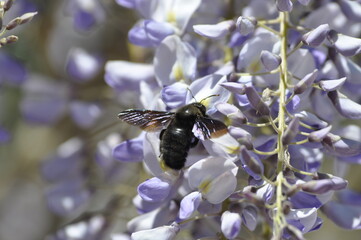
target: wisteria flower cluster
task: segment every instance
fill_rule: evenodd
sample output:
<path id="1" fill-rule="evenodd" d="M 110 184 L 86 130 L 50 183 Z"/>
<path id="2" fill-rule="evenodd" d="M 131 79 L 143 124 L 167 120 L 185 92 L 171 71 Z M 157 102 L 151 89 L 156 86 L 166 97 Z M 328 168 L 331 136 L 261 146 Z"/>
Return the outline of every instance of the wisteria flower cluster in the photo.
<path id="1" fill-rule="evenodd" d="M 128 39 L 133 44 L 147 49 L 149 62 L 140 63 L 118 60 L 108 61 L 105 65 L 105 82 L 113 89 L 115 98 L 124 104 L 124 99 L 132 99 L 127 104 L 132 108 L 172 112 L 190 103 L 201 102 L 207 109 L 206 115 L 226 123 L 228 131 L 223 136 L 205 139 L 196 126 L 189 138 L 199 139 L 198 144 L 190 149 L 184 169 L 175 170 L 165 166 L 161 158 L 159 132 L 142 132 L 137 136 L 134 129 L 128 133 L 130 140 L 113 133 L 97 144 L 96 161 L 102 172 L 103 181 L 108 182 L 125 175 L 129 166 L 120 162 L 142 162 L 150 177 L 138 185 L 133 203 L 139 215 L 128 221 L 125 231 L 110 234 L 113 240 L 126 239 L 141 240 L 204 239 L 305 239 L 305 233 L 321 229 L 323 221 L 319 216 L 320 210 L 337 225 L 347 229 L 361 229 L 361 194 L 348 188 L 346 177 L 349 164 L 361 164 L 361 130 L 359 122 L 361 118 L 361 69 L 358 63 L 361 50 L 361 1 L 259 0 L 245 1 L 229 0 L 115 0 L 119 5 L 137 12 L 141 19 L 128 31 Z M 77 137 L 63 144 L 58 151 L 43 167 L 44 176 L 50 181 L 60 183 L 48 192 L 50 207 L 61 216 L 75 211 L 80 211 L 97 190 L 90 180 L 84 180 L 84 160 L 89 147 Z M 115 221 L 119 205 L 119 195 L 107 205 L 103 213 L 94 214 L 59 231 L 48 239 L 103 239 Z M 323 172 L 322 164 L 333 159 L 335 168 L 332 173 Z M 74 113 L 79 113 L 80 104 L 74 105 Z M 157 119 L 144 119 L 148 123 Z M 82 75 L 74 70 L 75 76 Z"/>

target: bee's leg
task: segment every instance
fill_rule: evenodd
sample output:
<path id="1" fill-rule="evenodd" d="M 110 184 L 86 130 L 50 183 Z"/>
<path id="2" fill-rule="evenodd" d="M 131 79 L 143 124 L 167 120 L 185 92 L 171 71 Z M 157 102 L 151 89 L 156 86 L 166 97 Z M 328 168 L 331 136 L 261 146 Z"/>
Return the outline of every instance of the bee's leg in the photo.
<path id="1" fill-rule="evenodd" d="M 196 146 L 198 144 L 199 140 L 198 138 L 194 137 L 191 142 L 190 144 L 190 148 L 192 148 Z"/>

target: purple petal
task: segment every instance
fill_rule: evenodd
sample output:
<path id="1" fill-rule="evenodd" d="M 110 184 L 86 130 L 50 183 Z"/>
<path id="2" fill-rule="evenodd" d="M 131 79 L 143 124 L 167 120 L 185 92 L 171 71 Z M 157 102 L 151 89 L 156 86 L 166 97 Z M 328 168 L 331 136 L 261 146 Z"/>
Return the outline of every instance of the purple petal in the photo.
<path id="1" fill-rule="evenodd" d="M 154 47 L 154 43 L 149 39 L 146 31 L 143 24 L 141 24 L 139 25 L 134 26 L 129 30 L 128 34 L 128 38 L 130 42 L 136 45 L 144 47 Z"/>
<path id="2" fill-rule="evenodd" d="M 307 33 L 303 36 L 303 41 L 308 45 L 314 47 L 319 46 L 324 40 L 327 36 L 327 35 L 330 30 L 330 28 L 328 24 L 321 24 L 323 25 L 319 25 L 318 27 L 311 31 Z"/>
<path id="3" fill-rule="evenodd" d="M 295 145 L 290 145 L 288 146 L 289 150 L 291 159 L 290 160 L 291 165 L 301 170 L 311 172 L 316 172 L 319 168 L 323 159 L 323 154 L 319 148 L 306 148 L 305 146 Z"/>
<path id="4" fill-rule="evenodd" d="M 197 210 L 202 198 L 200 197 L 202 197 L 201 193 L 196 191 L 189 194 L 183 198 L 180 204 L 179 214 L 179 218 L 182 220 L 187 219 Z"/>
<path id="5" fill-rule="evenodd" d="M 140 197 L 144 200 L 150 202 L 160 202 L 167 198 L 170 192 L 171 188 L 170 182 L 164 181 L 156 177 L 153 178 L 149 179 L 139 185 L 137 190 Z"/>
<path id="6" fill-rule="evenodd" d="M 258 214 L 257 210 L 254 206 L 248 205 L 250 206 L 246 206 L 242 211 L 242 221 L 245 226 L 251 231 L 254 231 L 257 225 L 258 221 Z"/>
<path id="7" fill-rule="evenodd" d="M 338 34 L 337 39 L 334 44 L 334 45 L 338 52 L 345 56 L 354 56 L 360 53 L 361 53 L 361 39 L 352 37 L 346 35 Z"/>
<path id="8" fill-rule="evenodd" d="M 326 193 L 332 190 L 339 190 L 343 189 L 347 187 L 347 181 L 341 178 L 337 177 L 332 177 L 332 178 L 316 180 L 312 180 L 303 184 L 302 185 L 302 189 L 303 191 L 315 194 L 321 194 Z"/>
<path id="9" fill-rule="evenodd" d="M 307 6 L 309 4 L 310 0 L 298 0 L 299 3 L 305 6 Z"/>
<path id="10" fill-rule="evenodd" d="M 63 216 L 67 216 L 72 215 L 81 210 L 90 200 L 91 192 L 87 189 L 84 186 L 83 180 L 68 179 L 63 182 L 58 184 L 51 189 L 46 192 L 47 202 L 48 200 L 48 205 L 51 211 L 58 215 Z"/>
<path id="11" fill-rule="evenodd" d="M 339 113 L 343 116 L 350 119 L 361 119 L 361 105 L 351 100 L 345 96 L 336 91 L 332 91 L 328 93 L 328 96 Z"/>
<path id="12" fill-rule="evenodd" d="M 293 208 L 297 209 L 310 208 L 314 208 L 312 207 L 319 208 L 323 205 L 321 201 L 316 196 L 305 192 L 299 191 L 290 197 L 290 200 L 292 204 Z"/>
<path id="13" fill-rule="evenodd" d="M 222 232 L 227 239 L 233 239 L 237 237 L 241 229 L 241 218 L 239 214 L 238 213 L 234 213 L 227 211 L 226 211 L 222 214 L 221 219 L 221 228 Z"/>
<path id="14" fill-rule="evenodd" d="M 216 104 L 216 107 L 219 112 L 227 116 L 232 122 L 231 124 L 234 126 L 239 126 L 246 123 L 247 121 L 246 117 L 245 117 L 239 109 L 233 105 L 228 103 L 220 103 Z"/>
<path id="15" fill-rule="evenodd" d="M 257 24 L 256 20 L 253 18 L 243 17 L 241 16 L 237 19 L 236 24 L 237 29 L 243 37 L 253 32 L 254 31 Z"/>
<path id="16" fill-rule="evenodd" d="M 309 141 L 314 142 L 321 142 L 327 135 L 330 131 L 332 127 L 330 124 L 328 127 L 315 131 L 311 132 L 309 136 L 308 137 Z"/>
<path id="17" fill-rule="evenodd" d="M 168 86 L 166 86 L 162 89 L 161 94 L 161 98 L 166 105 L 171 109 L 179 108 L 180 107 L 185 105 L 186 103 L 186 98 L 188 89 L 188 85 L 180 82 L 176 82 Z"/>
<path id="18" fill-rule="evenodd" d="M 2 52 L 0 55 L 0 73 L 1 71 L 0 80 L 0 84 L 4 83 L 4 82 L 15 85 L 19 85 L 25 82 L 25 81 L 27 77 L 27 72 L 25 68 L 22 63 L 21 63 L 12 57 Z"/>
<path id="19" fill-rule="evenodd" d="M 220 85 L 225 88 L 229 91 L 236 94 L 241 94 L 241 95 L 245 94 L 245 85 L 243 83 L 233 82 L 224 82 L 226 83 L 221 83 Z"/>
<path id="20" fill-rule="evenodd" d="M 138 162 L 142 161 L 144 157 L 143 152 L 143 147 L 144 135 L 139 136 L 139 137 L 125 141 L 118 145 L 113 149 L 113 157 L 118 160 L 128 162 Z"/>
<path id="21" fill-rule="evenodd" d="M 203 24 L 205 25 L 194 25 L 193 28 L 195 32 L 202 36 L 207 37 L 213 39 L 218 39 L 222 38 L 228 34 L 235 28 L 235 24 L 234 21 L 230 20 L 226 21 L 224 21 L 217 24 L 209 25 Z"/>
<path id="22" fill-rule="evenodd" d="M 95 124 L 95 123 L 101 115 L 102 111 L 99 105 L 98 104 L 82 102 L 80 101 L 73 101 L 70 105 L 70 111 L 73 119 L 76 124 L 80 127 L 85 128 L 89 128 Z"/>
<path id="23" fill-rule="evenodd" d="M 124 61 L 108 61 L 105 66 L 105 80 L 108 85 L 118 91 L 137 90 L 139 89 L 139 83 L 142 81 L 150 81 L 154 79 L 154 70 L 152 65 L 148 64 L 135 63 Z"/>
<path id="24" fill-rule="evenodd" d="M 243 145 L 249 150 L 253 149 L 252 136 L 250 133 L 243 129 L 242 128 L 230 126 L 228 130 L 230 135 L 234 138 L 242 145 Z"/>
<path id="25" fill-rule="evenodd" d="M 347 18 L 356 22 L 361 22 L 361 6 L 360 2 L 354 1 L 344 0 L 342 0 L 338 2 L 342 11 Z"/>
<path id="26" fill-rule="evenodd" d="M 268 115 L 270 114 L 270 110 L 268 106 L 265 104 L 256 90 L 253 86 L 247 86 L 246 89 L 246 93 L 247 97 L 250 102 L 251 105 L 257 112 L 258 113 L 263 116 Z"/>
<path id="27" fill-rule="evenodd" d="M 329 92 L 330 91 L 334 91 L 340 89 L 345 82 L 346 81 L 346 77 L 343 77 L 343 78 L 331 80 L 323 80 L 319 82 L 319 86 L 325 91 Z"/>
<path id="28" fill-rule="evenodd" d="M 331 219 L 334 223 L 343 228 L 348 229 L 361 229 L 361 207 L 359 206 L 352 206 L 344 204 L 338 203 L 333 201 L 326 204 L 326 205 L 322 207 L 322 210 L 327 217 Z"/>
<path id="29" fill-rule="evenodd" d="M 310 73 L 305 76 L 295 85 L 294 89 L 294 93 L 296 94 L 300 94 L 302 93 L 309 88 L 310 88 L 313 83 L 316 79 L 318 75 L 318 70 L 316 69 L 311 73 Z"/>
<path id="30" fill-rule="evenodd" d="M 288 12 L 292 11 L 293 5 L 292 1 L 290 0 L 276 0 L 277 8 L 279 11 L 284 12 Z"/>
<path id="31" fill-rule="evenodd" d="M 322 143 L 326 150 L 330 153 L 336 156 L 343 157 L 348 157 L 357 155 L 361 153 L 361 142 L 356 141 L 344 138 L 342 138 L 339 136 L 330 133 L 323 139 Z"/>
<path id="32" fill-rule="evenodd" d="M 340 191 L 338 194 L 338 199 L 339 199 L 341 203 L 350 205 L 361 206 L 361 193 L 359 192 L 353 191 L 349 189 L 347 189 Z"/>
<path id="33" fill-rule="evenodd" d="M 75 48 L 77 49 L 72 49 L 69 54 L 66 65 L 66 69 L 68 73 L 75 81 L 80 82 L 87 82 L 85 81 L 92 79 L 99 72 L 100 68 L 100 59 L 93 55 L 88 53 L 87 52 L 80 48 Z"/>
<path id="34" fill-rule="evenodd" d="M 82 154 L 84 144 L 79 138 L 73 138 L 61 144 L 58 148 L 56 153 L 46 158 L 41 167 L 42 174 L 44 178 L 48 181 L 58 181 L 80 174 L 83 167 L 83 158 Z"/>
<path id="35" fill-rule="evenodd" d="M 280 64 L 281 63 L 281 59 L 279 55 L 274 54 L 266 50 L 262 50 L 261 55 L 261 61 L 264 67 L 269 71 L 276 69 Z"/>
<path id="36" fill-rule="evenodd" d="M 294 95 L 290 102 L 286 105 L 286 108 L 289 113 L 293 113 L 297 112 L 299 107 L 301 103 L 301 99 L 300 96 L 296 95 Z M 286 95 L 292 94 L 291 93 L 290 91 L 289 94 Z"/>
<path id="37" fill-rule="evenodd" d="M 248 152 L 244 146 L 241 146 L 240 153 L 240 157 L 242 164 L 243 168 L 245 169 L 247 173 L 257 180 L 261 179 L 261 176 L 259 175 L 262 175 L 264 170 L 264 167 L 261 161 L 258 157 L 257 155 L 252 152 Z"/>
<path id="38" fill-rule="evenodd" d="M 297 135 L 299 131 L 299 119 L 296 117 L 292 119 L 287 128 L 285 132 L 282 137 L 282 140 L 283 144 L 289 144 Z"/>
<path id="39" fill-rule="evenodd" d="M 158 47 L 155 54 L 153 61 L 153 65 L 155 72 L 156 77 L 160 86 L 169 85 L 177 81 L 183 81 L 187 83 L 194 79 L 196 75 L 196 66 L 197 62 L 196 53 L 193 47 L 186 42 L 183 42 L 177 35 L 172 35 L 165 38 Z"/>
<path id="40" fill-rule="evenodd" d="M 165 203 L 161 201 L 159 202 L 151 202 L 143 200 L 139 195 L 136 195 L 133 199 L 133 204 L 136 208 L 139 214 L 142 214 L 150 212 L 158 208 Z"/>
<path id="41" fill-rule="evenodd" d="M 173 225 L 167 226 L 163 226 L 151 229 L 138 231 L 131 234 L 131 239 L 134 240 L 148 240 L 152 239 L 169 240 L 175 239 L 176 236 L 180 229 L 179 225 L 176 223 L 171 224 Z"/>
<path id="42" fill-rule="evenodd" d="M 304 111 L 301 112 L 297 113 L 296 112 L 295 116 L 299 117 L 302 121 L 313 127 L 318 128 L 324 128 L 328 126 L 327 122 L 323 121 L 320 119 L 315 115 L 311 113 Z"/>
<path id="43" fill-rule="evenodd" d="M 150 40 L 156 45 L 160 44 L 163 39 L 170 35 L 174 34 L 174 30 L 173 26 L 169 23 L 165 22 L 159 22 L 151 20 L 146 20 L 144 23 L 144 27 L 149 40 Z"/>
<path id="44" fill-rule="evenodd" d="M 47 124 L 53 124 L 62 117 L 66 110 L 68 99 L 68 88 L 64 84 L 53 82 L 48 79 L 43 79 L 39 76 L 32 76 L 32 78 L 24 84 L 25 94 L 20 105 L 22 114 L 26 120 L 36 123 Z"/>
<path id="45" fill-rule="evenodd" d="M 137 1 L 133 0 L 115 0 L 117 4 L 119 4 L 121 6 L 132 9 L 135 8 L 136 3 L 135 2 Z"/>

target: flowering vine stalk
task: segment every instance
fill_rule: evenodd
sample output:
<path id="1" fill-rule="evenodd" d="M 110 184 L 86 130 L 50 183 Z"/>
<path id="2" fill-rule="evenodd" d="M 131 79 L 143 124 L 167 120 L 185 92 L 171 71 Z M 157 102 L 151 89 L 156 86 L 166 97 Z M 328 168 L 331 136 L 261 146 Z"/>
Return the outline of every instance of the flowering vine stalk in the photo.
<path id="1" fill-rule="evenodd" d="M 353 120 L 361 119 L 361 106 L 359 102 L 361 68 L 349 58 L 360 53 L 361 49 L 360 31 L 345 28 L 334 30 L 337 26 L 332 19 L 326 24 L 318 21 L 317 15 L 335 8 L 336 14 L 352 22 L 361 18 L 352 8 L 361 9 L 360 3 L 345 1 L 332 2 L 328 1 L 312 5 L 306 0 L 249 1 L 243 5 L 235 1 L 212 1 L 213 7 L 208 1 L 194 0 L 170 1 L 164 0 L 118 0 L 117 4 L 137 11 L 142 17 L 127 34 L 133 44 L 153 50 L 153 60 L 145 63 L 135 63 L 124 61 L 108 61 L 105 66 L 105 82 L 113 88 L 116 100 L 129 93 L 135 98 L 125 104 L 148 111 L 136 110 L 136 117 L 128 115 L 119 118 L 147 130 L 136 136 L 132 130 L 127 133 L 132 139 L 112 135 L 98 144 L 97 159 L 106 177 L 117 162 L 143 162 L 150 177 L 139 184 L 133 203 L 139 215 L 129 221 L 122 237 L 135 240 L 156 239 L 173 240 L 181 231 L 196 239 L 236 239 L 253 236 L 276 240 L 285 239 L 304 239 L 304 234 L 320 229 L 323 220 L 316 213 L 321 210 L 339 225 L 351 229 L 361 228 L 357 220 L 361 215 L 361 209 L 351 200 L 351 196 L 361 200 L 361 194 L 346 190 L 348 183 L 343 172 L 325 173 L 320 172 L 322 160 L 327 157 L 333 157 L 336 162 L 360 163 L 361 149 L 361 140 L 343 125 L 342 118 Z M 165 129 L 170 126 L 165 123 L 176 110 L 190 104 L 197 100 L 207 108 L 207 116 L 225 122 L 228 130 L 223 135 L 208 139 L 214 129 L 209 129 L 206 123 L 201 127 L 195 123 L 189 136 L 193 143 L 200 142 L 190 150 L 184 167 L 179 170 L 169 169 L 163 164 L 160 146 L 164 140 L 148 126 L 160 125 Z M 82 143 L 62 145 L 59 155 L 46 165 L 48 169 L 62 158 L 64 149 L 72 153 L 67 160 L 81 154 L 84 148 Z M 75 203 L 88 201 L 96 193 L 96 189 L 87 189 L 78 178 L 77 192 L 83 191 L 84 195 L 72 193 L 71 197 Z M 57 205 L 53 208 L 66 216 L 71 210 Z M 342 206 L 351 210 L 342 217 L 335 217 Z M 294 12 L 304 18 L 302 22 L 296 17 L 292 18 Z M 153 110 L 161 116 L 153 117 L 149 115 Z M 202 228 L 210 222 L 215 228 Z M 66 233 L 60 230 L 54 238 Z M 314 12 L 309 13 L 306 7 L 314 8 Z M 135 109 L 121 112 L 135 113 Z M 56 194 L 65 195 L 60 189 Z"/>

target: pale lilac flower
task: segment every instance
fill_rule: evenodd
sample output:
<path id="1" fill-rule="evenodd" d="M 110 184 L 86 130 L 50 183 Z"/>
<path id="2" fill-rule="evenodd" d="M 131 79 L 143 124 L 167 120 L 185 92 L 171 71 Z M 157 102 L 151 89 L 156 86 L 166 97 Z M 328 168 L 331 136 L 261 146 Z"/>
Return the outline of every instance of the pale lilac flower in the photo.
<path id="1" fill-rule="evenodd" d="M 69 0 L 67 4 L 68 4 L 66 9 L 68 13 L 72 15 L 73 19 L 73 24 L 76 30 L 87 31 L 97 25 L 101 23 L 105 20 L 105 15 L 104 10 L 101 4 L 98 0 Z"/>
<path id="2" fill-rule="evenodd" d="M 12 85 L 20 85 L 24 83 L 26 81 L 28 73 L 22 63 L 12 57 L 12 56 L 5 54 L 3 50 L 0 55 L 0 70 L 1 74 L 0 79 L 0 86 L 4 84 L 5 83 Z"/>
<path id="3" fill-rule="evenodd" d="M 241 16 L 237 19 L 236 24 L 237 29 L 243 37 L 253 32 L 255 29 L 257 23 L 255 19 L 254 18 L 250 18 Z"/>
<path id="4" fill-rule="evenodd" d="M 67 61 L 66 65 L 66 69 L 69 75 L 77 82 L 84 82 L 88 81 L 94 77 L 100 70 L 100 68 L 101 60 L 96 56 L 87 52 L 84 50 L 80 48 L 75 48 L 70 50 Z"/>
<path id="5" fill-rule="evenodd" d="M 220 157 L 210 157 L 205 159 L 201 160 L 194 164 L 189 168 L 188 178 L 189 184 L 192 188 L 196 188 L 202 193 L 202 197 L 211 203 L 215 204 L 224 201 L 234 190 L 236 186 L 236 178 L 235 176 L 238 170 L 238 168 L 231 160 Z"/>
<path id="6" fill-rule="evenodd" d="M 183 198 L 180 204 L 179 217 L 181 220 L 189 218 L 198 208 L 201 202 L 202 195 L 201 193 L 196 191 L 189 194 Z"/>
<path id="7" fill-rule="evenodd" d="M 194 25 L 193 28 L 196 33 L 202 36 L 213 39 L 219 39 L 224 37 L 235 29 L 235 25 L 234 21 L 230 20 L 226 21 L 224 21 L 216 24 L 210 25 Z"/>
<path id="8" fill-rule="evenodd" d="M 132 240 L 151 240 L 155 239 L 164 240 L 170 240 L 174 239 L 177 234 L 180 230 L 180 226 L 176 223 L 174 223 L 169 226 L 164 226 L 148 230 L 139 231 L 132 234 L 131 236 Z"/>
<path id="9" fill-rule="evenodd" d="M 281 62 L 281 58 L 277 55 L 266 50 L 265 50 L 261 52 L 261 61 L 265 68 L 269 71 L 270 71 L 277 68 L 279 66 Z"/>
<path id="10" fill-rule="evenodd" d="M 169 85 L 177 81 L 183 80 L 188 83 L 193 80 L 196 76 L 196 62 L 197 64 L 196 54 L 194 48 L 187 43 L 182 41 L 179 37 L 173 35 L 166 38 L 162 42 L 157 49 L 153 60 L 155 73 L 156 78 L 160 86 Z"/>
<path id="11" fill-rule="evenodd" d="M 227 211 L 226 211 L 222 214 L 221 219 L 221 228 L 222 232 L 225 236 L 228 239 L 232 239 L 236 238 L 240 231 L 241 227 L 241 218 L 239 214 L 238 213 L 234 213 Z"/>

